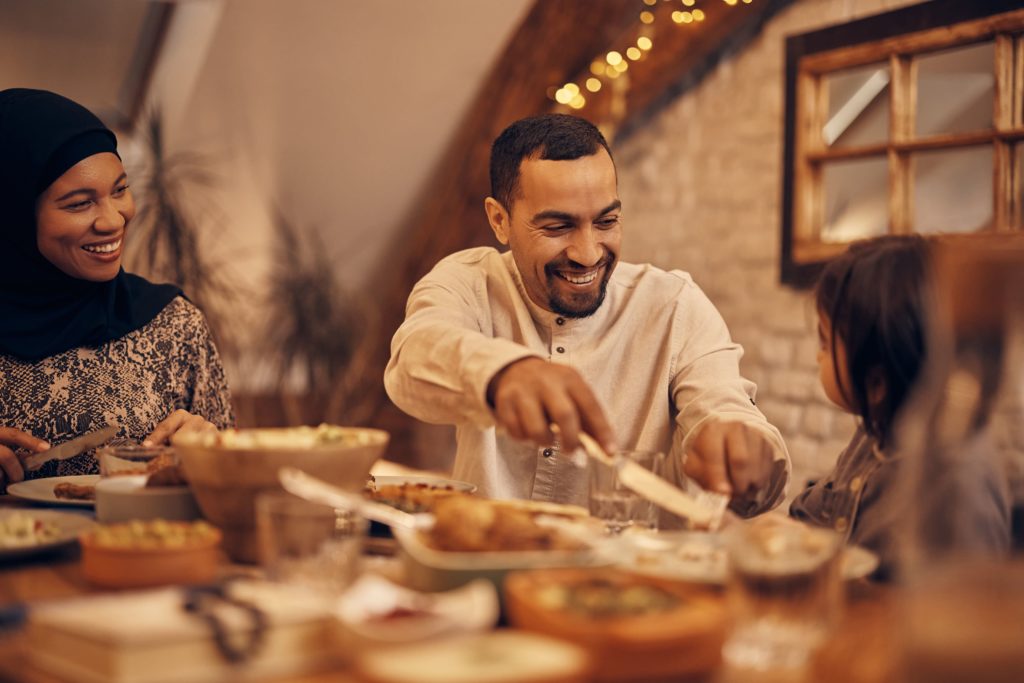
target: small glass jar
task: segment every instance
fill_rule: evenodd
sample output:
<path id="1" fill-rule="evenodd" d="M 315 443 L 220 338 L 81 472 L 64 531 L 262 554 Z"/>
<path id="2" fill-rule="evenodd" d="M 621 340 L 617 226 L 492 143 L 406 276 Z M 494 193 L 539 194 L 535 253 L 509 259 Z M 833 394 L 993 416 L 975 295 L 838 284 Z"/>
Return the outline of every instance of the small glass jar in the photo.
<path id="1" fill-rule="evenodd" d="M 135 475 L 148 475 L 158 470 L 178 464 L 178 460 L 173 448 L 166 446 L 144 446 L 133 444 L 113 445 L 102 448 L 97 451 L 100 467 L 100 473 L 102 477 L 109 477 Z"/>

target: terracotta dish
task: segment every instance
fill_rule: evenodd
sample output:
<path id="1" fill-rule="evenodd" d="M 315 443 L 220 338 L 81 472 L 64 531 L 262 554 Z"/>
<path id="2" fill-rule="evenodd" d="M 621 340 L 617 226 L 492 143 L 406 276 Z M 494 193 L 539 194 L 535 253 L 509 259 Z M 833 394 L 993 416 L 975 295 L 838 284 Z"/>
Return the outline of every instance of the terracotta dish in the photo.
<path id="1" fill-rule="evenodd" d="M 110 525 L 100 525 L 81 535 L 79 539 L 82 549 L 82 574 L 93 585 L 109 588 L 136 588 L 180 584 L 196 584 L 209 583 L 215 579 L 220 558 L 221 532 L 203 522 L 170 522 L 163 520 L 153 520 L 146 522 L 139 521 Z"/>
<path id="2" fill-rule="evenodd" d="M 633 575 L 606 568 L 567 568 L 511 573 L 505 581 L 505 604 L 511 625 L 566 640 L 584 648 L 592 657 L 596 681 L 622 681 L 671 680 L 706 673 L 719 664 L 725 632 L 726 612 L 721 596 L 705 589 Z"/>

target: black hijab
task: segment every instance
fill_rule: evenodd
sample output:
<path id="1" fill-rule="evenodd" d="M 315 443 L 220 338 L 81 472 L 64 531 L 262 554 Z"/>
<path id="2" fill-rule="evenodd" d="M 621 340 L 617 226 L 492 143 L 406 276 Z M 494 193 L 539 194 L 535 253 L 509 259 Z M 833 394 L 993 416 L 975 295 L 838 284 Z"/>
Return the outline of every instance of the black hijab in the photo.
<path id="1" fill-rule="evenodd" d="M 60 176 L 84 158 L 103 152 L 116 153 L 116 137 L 91 112 L 65 97 L 46 91 L 20 88 L 0 91 L 0 272 L 0 352 L 33 362 L 79 346 L 97 346 L 147 325 L 181 290 L 171 285 L 156 285 L 121 269 L 113 280 L 93 283 L 63 273 L 40 253 L 37 246 L 36 203 L 39 196 Z"/>

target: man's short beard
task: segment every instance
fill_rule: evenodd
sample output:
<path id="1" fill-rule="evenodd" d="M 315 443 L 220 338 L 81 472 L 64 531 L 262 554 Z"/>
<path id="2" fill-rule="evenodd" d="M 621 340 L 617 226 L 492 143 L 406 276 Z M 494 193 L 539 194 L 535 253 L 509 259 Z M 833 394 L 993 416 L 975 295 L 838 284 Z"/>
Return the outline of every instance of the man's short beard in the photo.
<path id="1" fill-rule="evenodd" d="M 559 297 L 551 297 L 549 300 L 551 310 L 557 314 L 569 318 L 585 318 L 594 314 L 600 307 L 605 299 L 607 287 L 607 281 L 602 281 L 597 298 L 592 304 L 582 309 L 574 309 L 569 307 Z"/>
<path id="2" fill-rule="evenodd" d="M 613 257 L 606 265 L 597 296 L 593 302 L 582 308 L 572 306 L 570 302 L 559 297 L 553 287 L 549 288 L 549 294 L 548 298 L 550 311 L 568 318 L 585 318 L 594 314 L 601 306 L 606 296 L 607 288 L 615 262 Z M 558 277 L 551 268 L 547 273 L 548 278 L 554 278 Z"/>

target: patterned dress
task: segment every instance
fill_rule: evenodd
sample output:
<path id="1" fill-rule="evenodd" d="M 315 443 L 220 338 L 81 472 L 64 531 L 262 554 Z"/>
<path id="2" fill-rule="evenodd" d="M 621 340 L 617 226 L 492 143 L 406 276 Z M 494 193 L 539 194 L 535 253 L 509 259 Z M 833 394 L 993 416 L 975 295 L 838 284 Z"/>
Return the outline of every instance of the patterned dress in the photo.
<path id="1" fill-rule="evenodd" d="M 222 364 L 202 313 L 186 299 L 177 297 L 144 326 L 124 336 L 95 347 L 80 347 L 31 363 L 0 353 L 0 425 L 19 429 L 56 445 L 109 423 L 119 425 L 118 438 L 141 442 L 161 420 L 178 408 L 200 416 L 222 429 L 235 424 Z M 98 463 L 93 450 L 63 461 L 47 463 L 25 477 L 31 478 L 98 473 Z"/>

